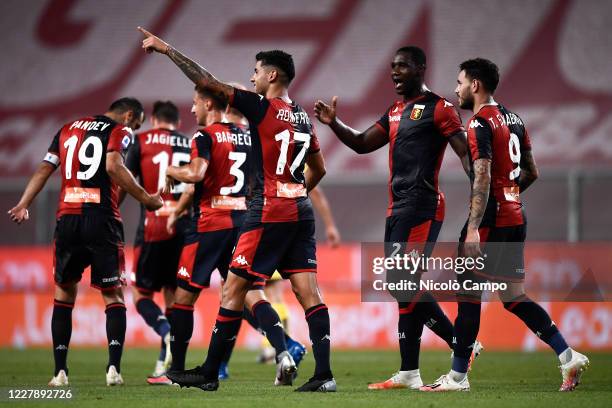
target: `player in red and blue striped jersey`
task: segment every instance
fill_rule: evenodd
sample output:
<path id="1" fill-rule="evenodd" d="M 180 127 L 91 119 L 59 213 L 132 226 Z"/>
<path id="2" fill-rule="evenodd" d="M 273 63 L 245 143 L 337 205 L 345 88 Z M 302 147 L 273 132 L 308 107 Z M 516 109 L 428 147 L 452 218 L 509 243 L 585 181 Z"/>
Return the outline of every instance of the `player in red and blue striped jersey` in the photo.
<path id="1" fill-rule="evenodd" d="M 177 204 L 179 198 L 186 185 L 181 183 L 174 186 L 172 191 L 163 193 L 164 206 L 157 211 L 147 211 L 142 205 L 134 246 L 134 256 L 131 280 L 133 300 L 138 312 L 148 324 L 161 338 L 161 349 L 152 375 L 147 381 L 153 381 L 167 371 L 171 360 L 170 345 L 170 326 L 169 319 L 174 301 L 174 292 L 176 288 L 176 273 L 186 231 L 188 224 L 188 216 L 182 216 L 170 231 L 166 227 L 168 218 Z M 148 192 L 160 191 L 165 185 L 167 168 L 171 165 L 179 165 L 190 162 L 190 139 L 177 131 L 180 121 L 178 108 L 171 101 L 156 101 L 151 115 L 152 129 L 136 134 L 126 159 L 126 166 Z M 153 293 L 163 291 L 166 310 L 164 314 L 153 298 Z"/>
<path id="2" fill-rule="evenodd" d="M 195 386 L 205 390 L 216 390 L 218 386 L 218 370 L 231 340 L 237 335 L 242 317 L 245 296 L 253 281 L 271 276 L 277 268 L 283 276 L 289 278 L 306 315 L 315 359 L 315 375 L 297 391 L 336 391 L 336 385 L 330 366 L 329 314 L 316 282 L 316 242 L 314 236 L 314 215 L 306 192 L 316 186 L 325 173 L 323 158 L 309 118 L 305 111 L 288 97 L 288 87 L 296 72 L 290 55 L 278 50 L 259 53 L 256 57 L 255 73 L 252 78 L 256 93 L 239 90 L 218 80 L 202 67 L 144 29 L 139 29 L 145 36 L 143 48 L 165 54 L 198 86 L 228 96 L 231 105 L 240 111 L 249 121 L 253 145 L 254 178 L 252 198 L 233 257 L 227 282 L 224 286 L 221 305 L 205 363 L 196 369 L 168 374 L 173 381 L 185 386 Z M 290 384 L 296 368 L 291 356 L 287 353 L 278 357 L 276 382 Z M 303 172 L 306 162 L 310 171 Z"/>
<path id="3" fill-rule="evenodd" d="M 389 202 L 385 227 L 385 250 L 388 256 L 395 243 L 408 253 L 413 247 L 421 248 L 425 256 L 430 255 L 441 228 L 445 210 L 445 198 L 438 184 L 438 176 L 446 148 L 449 143 L 468 172 L 466 136 L 458 112 L 451 103 L 424 87 L 426 64 L 426 54 L 418 47 L 410 46 L 398 49 L 391 63 L 391 76 L 397 94 L 403 98 L 393 103 L 376 123 L 362 133 L 352 129 L 337 118 L 336 111 L 337 96 L 333 98 L 330 106 L 319 100 L 315 105 L 315 113 L 321 122 L 328 125 L 341 141 L 360 155 L 371 152 L 389 144 Z M 397 301 L 399 310 L 398 333 L 401 362 L 400 370 L 387 381 L 368 385 L 370 389 L 418 388 L 423 385 L 419 369 L 420 338 L 425 324 L 439 336 L 452 348 L 453 326 L 431 294 L 425 291 L 405 291 L 393 294 Z M 394 271 L 387 271 L 387 280 L 407 278 Z M 421 274 L 417 273 L 408 278 L 419 279 Z"/>
<path id="4" fill-rule="evenodd" d="M 65 124 L 55 136 L 44 159 L 28 184 L 18 204 L 8 212 L 12 220 L 19 223 L 29 219 L 28 208 L 54 171 L 59 167 L 62 180 L 54 239 L 54 277 L 55 283 L 54 304 L 51 325 L 55 364 L 55 372 L 48 386 L 68 386 L 67 356 L 72 330 L 72 311 L 77 295 L 77 287 L 85 269 L 91 265 L 91 286 L 100 290 L 106 307 L 106 326 L 109 354 L 106 377 L 106 385 L 123 385 L 120 366 L 126 330 L 126 312 L 122 288 L 125 282 L 123 226 L 118 206 L 120 188 L 133 196 L 149 210 L 158 210 L 162 205 L 162 200 L 158 193 L 151 195 L 139 186 L 123 162 L 124 155 L 132 140 L 132 129 L 138 129 L 145 117 L 141 103 L 133 98 L 122 98 L 113 102 L 105 114 L 81 118 Z"/>
<path id="5" fill-rule="evenodd" d="M 532 152 L 531 141 L 521 118 L 493 99 L 493 95 L 499 82 L 498 67 L 489 60 L 478 58 L 460 63 L 456 92 L 461 108 L 473 111 L 474 115 L 468 122 L 468 138 L 470 159 L 472 163 L 471 180 L 470 214 L 460 237 L 459 254 L 465 257 L 475 258 L 479 256 L 486 257 L 482 271 L 475 269 L 459 276 L 459 281 L 481 282 L 491 280 L 503 283 L 507 288 L 498 293 L 505 308 L 524 322 L 527 327 L 554 350 L 558 357 L 563 380 L 559 391 L 572 391 L 580 382 L 582 374 L 589 364 L 587 357 L 570 348 L 547 312 L 525 294 L 524 248 L 527 224 L 520 195 L 538 178 L 538 172 Z M 422 387 L 422 391 L 438 392 L 443 391 L 470 391 L 470 386 L 467 375 L 470 356 L 479 330 L 482 292 L 477 290 L 468 291 L 464 288 L 458 294 L 458 313 L 455 323 L 455 336 L 456 340 L 451 370 L 432 384 Z"/>

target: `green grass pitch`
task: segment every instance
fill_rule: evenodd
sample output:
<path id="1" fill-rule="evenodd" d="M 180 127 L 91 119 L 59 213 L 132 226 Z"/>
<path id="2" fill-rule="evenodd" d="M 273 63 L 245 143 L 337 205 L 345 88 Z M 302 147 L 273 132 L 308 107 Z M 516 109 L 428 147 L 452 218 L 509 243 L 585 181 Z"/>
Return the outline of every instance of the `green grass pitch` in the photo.
<path id="1" fill-rule="evenodd" d="M 231 379 L 221 383 L 219 391 L 213 393 L 175 387 L 153 387 L 145 384 L 145 377 L 152 370 L 156 352 L 151 349 L 126 349 L 122 365 L 122 373 L 126 386 L 110 388 L 105 386 L 104 370 L 106 361 L 106 351 L 102 349 L 73 349 L 69 355 L 70 379 L 74 397 L 72 402 L 47 401 L 43 402 L 12 402 L 11 406 L 42 406 L 115 407 L 155 408 L 172 407 L 275 407 L 365 407 L 369 408 L 388 407 L 471 407 L 562 407 L 591 408 L 612 406 L 612 354 L 590 353 L 591 367 L 583 377 L 583 383 L 574 393 L 559 393 L 560 377 L 556 359 L 551 352 L 527 353 L 485 351 L 476 361 L 470 376 L 472 391 L 468 393 L 442 393 L 434 394 L 403 390 L 379 391 L 367 391 L 367 383 L 385 379 L 398 368 L 398 353 L 390 351 L 335 351 L 332 355 L 334 372 L 340 390 L 335 394 L 305 394 L 293 392 L 293 387 L 273 387 L 274 366 L 255 364 L 255 352 L 236 351 L 230 365 Z M 52 355 L 49 349 L 14 350 L 0 348 L 0 387 L 2 394 L 0 406 L 7 402 L 7 389 L 44 388 L 52 373 Z M 424 382 L 432 381 L 449 369 L 450 360 L 448 352 L 423 351 L 421 355 L 421 371 Z M 309 353 L 300 368 L 301 373 L 295 384 L 301 385 L 313 371 L 313 357 Z M 206 351 L 196 349 L 189 352 L 188 368 L 200 363 Z"/>

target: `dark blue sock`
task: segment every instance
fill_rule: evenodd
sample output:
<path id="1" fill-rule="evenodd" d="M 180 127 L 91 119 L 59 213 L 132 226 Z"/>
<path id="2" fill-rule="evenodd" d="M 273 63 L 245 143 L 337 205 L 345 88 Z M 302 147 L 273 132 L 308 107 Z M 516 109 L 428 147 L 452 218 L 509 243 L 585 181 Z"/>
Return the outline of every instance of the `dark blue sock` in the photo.
<path id="1" fill-rule="evenodd" d="M 227 354 L 229 348 L 231 348 L 237 337 L 243 314 L 243 310 L 236 311 L 220 307 L 219 311 L 212 334 L 208 350 L 207 357 L 202 367 L 202 372 L 206 378 L 212 381 L 216 381 L 218 377 L 219 366 Z"/>
<path id="2" fill-rule="evenodd" d="M 252 306 L 252 312 L 264 333 L 271 345 L 275 348 L 277 356 L 288 349 L 286 344 L 284 329 L 277 312 L 272 307 L 268 301 L 262 300 Z"/>
<path id="3" fill-rule="evenodd" d="M 470 302 L 460 301 L 458 304 L 458 312 L 454 327 L 454 356 L 452 366 L 452 370 L 463 373 L 467 373 L 470 358 L 473 350 L 473 345 L 479 332 L 481 305 L 479 301 Z"/>
<path id="4" fill-rule="evenodd" d="M 423 321 L 417 313 L 416 310 L 416 303 L 399 302 L 398 334 L 401 362 L 400 371 L 406 371 L 419 369 L 420 342 L 423 329 Z"/>
<path id="5" fill-rule="evenodd" d="M 559 355 L 569 347 L 563 337 L 554 323 L 550 318 L 549 314 L 539 305 L 523 294 L 512 301 L 504 303 L 504 307 L 523 321 L 533 333 L 535 333 L 540 339 L 546 343 Z"/>
<path id="6" fill-rule="evenodd" d="M 54 376 L 57 375 L 60 370 L 64 370 L 68 375 L 67 362 L 67 356 L 72 330 L 72 311 L 75 303 L 64 302 L 55 300 L 54 303 L 51 326 L 53 345 L 53 350 L 55 365 Z"/>
<path id="7" fill-rule="evenodd" d="M 415 309 L 415 311 L 426 326 L 447 343 L 450 349 L 453 349 L 452 339 L 453 335 L 453 325 L 435 299 L 429 292 L 425 292 L 419 299 L 419 301 Z"/>
<path id="8" fill-rule="evenodd" d="M 326 379 L 333 377 L 330 366 L 330 346 L 331 342 L 330 333 L 330 321 L 328 309 L 325 304 L 320 304 L 310 308 L 305 311 L 305 315 L 309 330 L 309 335 L 312 345 L 313 354 L 315 359 L 315 378 Z"/>
<path id="9" fill-rule="evenodd" d="M 136 308 L 138 312 L 149 326 L 153 328 L 161 337 L 165 336 L 170 330 L 170 325 L 165 315 L 153 300 L 149 298 L 141 298 L 136 304 Z"/>
<path id="10" fill-rule="evenodd" d="M 164 361 L 166 356 L 166 345 L 164 340 L 165 334 L 161 336 L 160 348 L 160 352 L 158 358 L 159 361 Z M 172 308 L 167 308 L 164 314 L 166 318 L 169 323 L 171 322 L 171 316 Z M 168 329 L 170 332 L 170 326 L 169 324 Z"/>
<path id="11" fill-rule="evenodd" d="M 175 303 L 173 309 L 171 317 L 171 344 L 172 362 L 170 370 L 185 370 L 185 364 L 186 352 L 193 332 L 194 318 L 194 307 L 190 305 L 186 305 Z"/>
<path id="12" fill-rule="evenodd" d="M 120 366 L 126 331 L 126 306 L 122 303 L 111 303 L 106 306 L 106 328 L 108 344 L 109 360 L 107 368 L 112 365 L 116 368 L 117 372 L 120 372 L 121 368 Z"/>

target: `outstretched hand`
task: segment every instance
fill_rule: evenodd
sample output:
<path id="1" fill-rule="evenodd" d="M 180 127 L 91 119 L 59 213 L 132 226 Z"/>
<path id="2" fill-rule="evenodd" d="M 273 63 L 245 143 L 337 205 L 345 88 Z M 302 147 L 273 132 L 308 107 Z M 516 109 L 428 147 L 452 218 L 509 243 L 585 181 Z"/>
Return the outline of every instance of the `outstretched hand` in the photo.
<path id="1" fill-rule="evenodd" d="M 28 209 L 21 205 L 18 205 L 11 209 L 7 212 L 9 215 L 12 221 L 20 225 L 23 221 L 27 221 L 29 218 L 29 213 Z"/>
<path id="2" fill-rule="evenodd" d="M 320 100 L 315 103 L 314 109 L 315 115 L 320 122 L 324 124 L 329 125 L 336 119 L 336 109 L 338 97 L 334 96 L 331 101 L 331 106 L 327 104 Z"/>
<path id="3" fill-rule="evenodd" d="M 145 36 L 142 42 L 142 47 L 147 53 L 158 52 L 164 54 L 166 54 L 170 46 L 165 42 L 161 39 L 140 26 L 136 28 Z"/>

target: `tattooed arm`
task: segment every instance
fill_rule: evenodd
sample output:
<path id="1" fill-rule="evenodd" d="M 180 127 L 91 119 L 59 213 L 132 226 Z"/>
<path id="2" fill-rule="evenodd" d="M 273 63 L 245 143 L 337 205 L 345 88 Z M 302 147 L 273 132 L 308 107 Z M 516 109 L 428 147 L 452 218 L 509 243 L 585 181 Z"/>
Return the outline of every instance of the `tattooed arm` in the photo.
<path id="1" fill-rule="evenodd" d="M 478 230 L 484 215 L 489 197 L 490 183 L 491 176 L 490 175 L 491 159 L 476 159 L 473 165 L 475 178 L 472 186 L 470 204 L 470 213 L 468 221 L 466 238 L 465 243 L 465 256 L 472 257 L 480 256 L 480 247 L 479 249 L 480 238 Z"/>
<path id="2" fill-rule="evenodd" d="M 197 63 L 190 59 L 161 39 L 139 26 L 138 29 L 145 37 L 142 43 L 142 47 L 149 53 L 154 51 L 168 56 L 196 86 L 210 89 L 210 90 L 224 94 L 227 98 L 233 94 L 233 87 L 220 81 L 216 78 L 204 68 Z"/>

